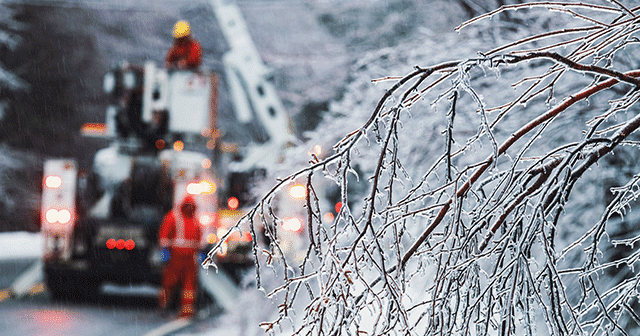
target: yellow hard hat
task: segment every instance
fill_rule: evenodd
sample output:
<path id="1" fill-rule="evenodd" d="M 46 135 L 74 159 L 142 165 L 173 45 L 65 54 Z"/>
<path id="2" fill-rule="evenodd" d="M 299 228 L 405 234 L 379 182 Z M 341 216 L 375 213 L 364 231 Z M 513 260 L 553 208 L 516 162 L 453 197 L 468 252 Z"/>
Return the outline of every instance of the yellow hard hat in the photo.
<path id="1" fill-rule="evenodd" d="M 181 38 L 190 35 L 190 27 L 188 22 L 186 21 L 177 21 L 174 27 L 173 34 L 174 38 Z"/>

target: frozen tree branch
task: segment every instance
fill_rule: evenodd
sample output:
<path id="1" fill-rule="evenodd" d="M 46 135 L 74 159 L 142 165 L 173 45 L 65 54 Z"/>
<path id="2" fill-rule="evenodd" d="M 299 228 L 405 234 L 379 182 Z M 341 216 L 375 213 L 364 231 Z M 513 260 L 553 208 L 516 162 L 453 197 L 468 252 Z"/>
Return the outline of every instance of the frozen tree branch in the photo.
<path id="1" fill-rule="evenodd" d="M 640 229 L 610 241 L 611 222 L 634 206 L 640 192 L 639 172 L 633 171 L 623 186 L 612 188 L 615 195 L 607 207 L 592 189 L 602 185 L 601 175 L 620 173 L 606 163 L 619 151 L 638 152 L 640 71 L 619 63 L 631 54 L 639 28 L 636 9 L 613 0 L 609 6 L 588 3 L 542 2 L 507 5 L 463 23 L 457 29 L 477 25 L 481 20 L 513 10 L 522 10 L 532 16 L 537 9 L 589 23 L 590 27 L 553 27 L 550 31 L 517 38 L 501 46 L 484 46 L 491 49 L 474 57 L 451 60 L 420 60 L 433 66 L 417 66 L 405 76 L 389 76 L 373 82 L 386 88 L 369 107 L 358 98 L 346 103 L 351 130 L 337 135 L 333 153 L 314 157 L 309 165 L 278 181 L 240 221 L 250 225 L 253 233 L 264 229 L 267 240 L 265 248 L 254 242 L 258 286 L 263 287 L 264 266 L 278 270 L 279 280 L 266 291 L 281 303 L 277 320 L 263 324 L 271 333 L 286 326 L 292 335 L 533 335 L 550 333 L 554 335 L 632 335 L 639 332 L 640 276 L 636 269 L 640 260 Z M 293 182 L 304 183 L 307 196 L 301 210 L 305 223 L 305 244 L 296 258 L 287 253 L 288 240 L 280 228 L 285 187 Z M 331 221 L 322 216 L 334 206 L 327 201 L 326 189 L 337 188 L 342 206 Z M 356 96 L 366 96 L 369 79 L 356 90 Z M 597 282 L 607 272 L 615 272 L 610 282 Z M 617 244 L 627 247 L 623 255 L 615 251 Z M 366 107 L 370 112 L 361 119 L 355 119 Z M 350 178 L 353 174 L 361 178 L 356 184 Z"/>

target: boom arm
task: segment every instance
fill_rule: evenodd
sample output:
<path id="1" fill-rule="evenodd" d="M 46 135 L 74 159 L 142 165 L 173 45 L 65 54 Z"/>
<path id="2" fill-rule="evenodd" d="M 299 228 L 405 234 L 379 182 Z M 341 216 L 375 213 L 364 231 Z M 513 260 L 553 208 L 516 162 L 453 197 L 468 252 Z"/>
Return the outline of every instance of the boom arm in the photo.
<path id="1" fill-rule="evenodd" d="M 223 62 L 232 100 L 238 120 L 243 123 L 249 123 L 255 115 L 266 130 L 270 138 L 267 146 L 281 150 L 289 143 L 294 142 L 295 138 L 290 129 L 287 115 L 278 96 L 274 85 L 269 79 L 272 72 L 264 63 L 252 40 L 241 12 L 234 0 L 209 0 L 224 35 L 230 46 L 230 51 L 224 55 Z"/>

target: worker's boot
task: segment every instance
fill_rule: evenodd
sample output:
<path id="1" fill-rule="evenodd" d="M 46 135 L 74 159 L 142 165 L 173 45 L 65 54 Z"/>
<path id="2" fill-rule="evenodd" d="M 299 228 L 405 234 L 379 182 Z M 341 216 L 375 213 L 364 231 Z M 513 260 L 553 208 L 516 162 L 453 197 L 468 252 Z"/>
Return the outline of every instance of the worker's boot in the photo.
<path id="1" fill-rule="evenodd" d="M 193 318 L 195 315 L 195 290 L 183 290 L 180 309 L 179 318 Z"/>

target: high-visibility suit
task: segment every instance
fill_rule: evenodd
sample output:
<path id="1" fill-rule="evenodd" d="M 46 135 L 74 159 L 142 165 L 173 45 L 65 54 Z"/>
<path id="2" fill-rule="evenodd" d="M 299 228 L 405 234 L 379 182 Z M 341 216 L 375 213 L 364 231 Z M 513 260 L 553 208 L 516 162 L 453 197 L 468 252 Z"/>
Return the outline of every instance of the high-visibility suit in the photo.
<path id="1" fill-rule="evenodd" d="M 197 255 L 199 251 L 201 231 L 195 218 L 196 203 L 192 196 L 187 195 L 178 209 L 171 210 L 164 218 L 158 236 L 160 247 L 169 249 L 169 259 L 163 271 L 162 287 L 159 293 L 158 303 L 161 309 L 166 309 L 174 289 L 178 283 L 182 284 L 181 302 L 179 314 L 180 317 L 192 317 L 195 312 L 195 308 L 197 272 Z"/>
<path id="2" fill-rule="evenodd" d="M 177 39 L 169 51 L 166 57 L 166 61 L 167 67 L 172 68 L 170 67 L 186 70 L 196 70 L 200 65 L 202 61 L 202 49 L 200 43 L 188 36 L 180 39 Z"/>

